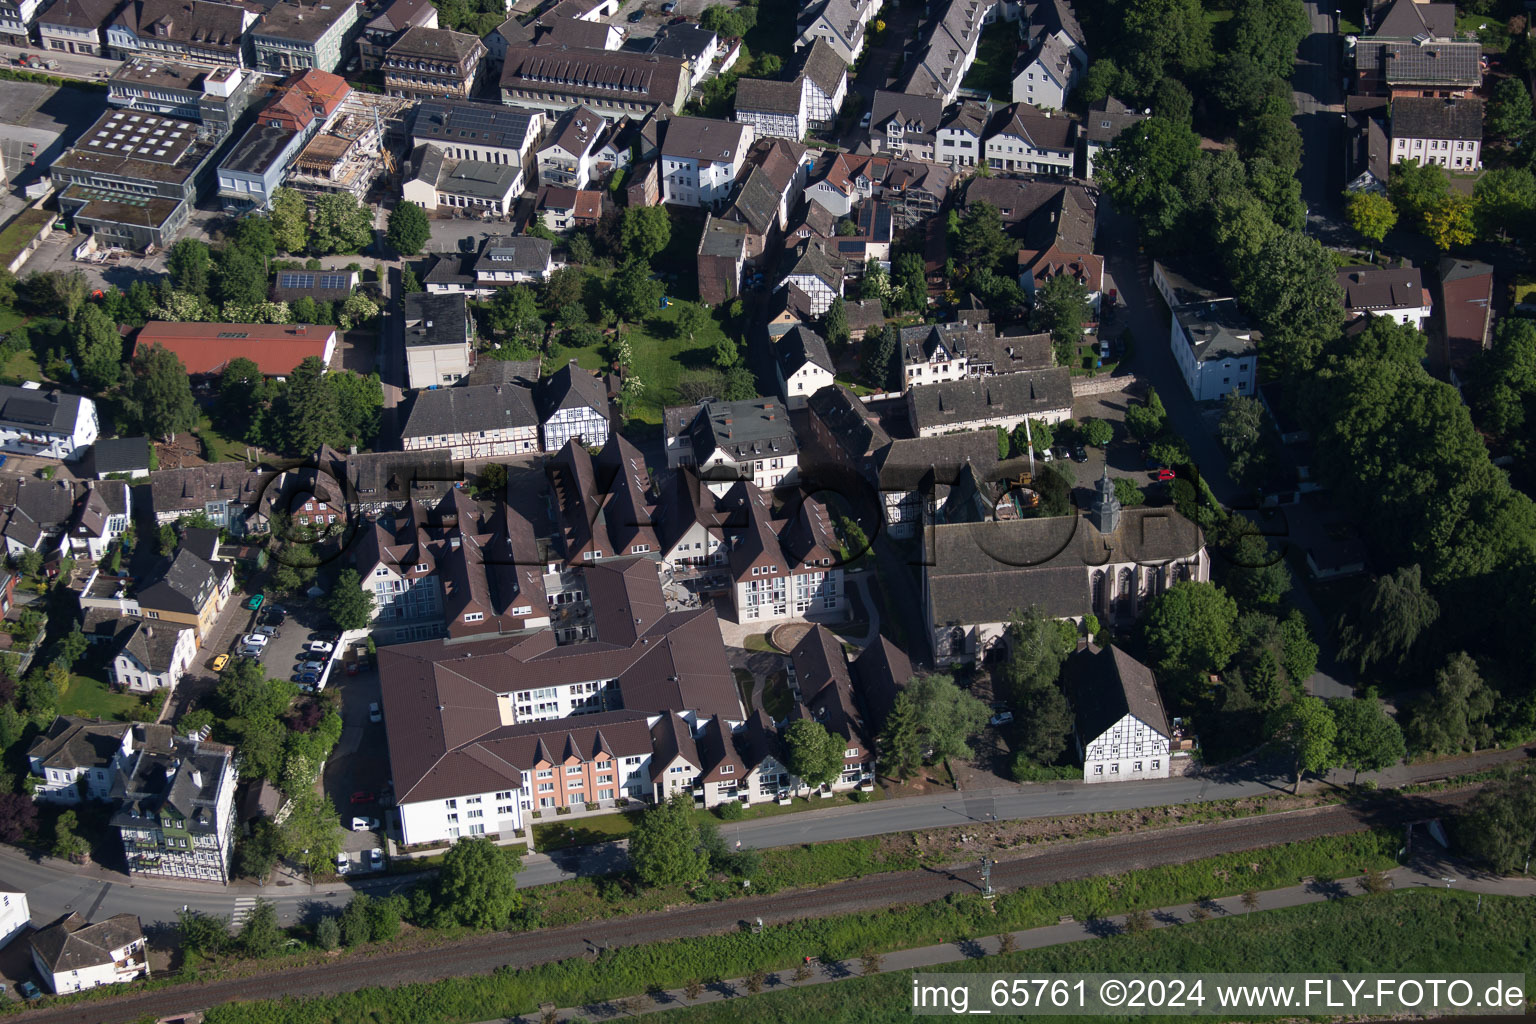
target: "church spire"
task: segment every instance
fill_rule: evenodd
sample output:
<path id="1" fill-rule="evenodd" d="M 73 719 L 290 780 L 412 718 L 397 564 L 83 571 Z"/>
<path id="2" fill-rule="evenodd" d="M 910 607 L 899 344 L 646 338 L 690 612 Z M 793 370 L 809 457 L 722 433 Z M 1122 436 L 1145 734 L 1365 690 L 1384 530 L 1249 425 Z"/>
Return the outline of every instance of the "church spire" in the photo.
<path id="1" fill-rule="evenodd" d="M 1108 474 L 1107 463 L 1096 486 L 1095 494 L 1090 511 L 1090 520 L 1098 531 L 1106 534 L 1114 532 L 1119 526 L 1121 510 L 1121 505 L 1115 494 L 1113 483 Z"/>

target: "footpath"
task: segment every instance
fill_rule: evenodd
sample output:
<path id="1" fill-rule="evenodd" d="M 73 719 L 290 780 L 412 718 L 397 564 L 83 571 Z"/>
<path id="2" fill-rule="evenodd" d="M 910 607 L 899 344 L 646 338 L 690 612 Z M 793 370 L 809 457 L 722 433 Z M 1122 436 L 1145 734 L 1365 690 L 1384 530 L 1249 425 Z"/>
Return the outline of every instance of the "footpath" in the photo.
<path id="1" fill-rule="evenodd" d="M 747 978 L 713 981 L 692 999 L 682 990 L 661 990 L 622 1000 L 544 1011 L 536 1015 L 488 1020 L 479 1024 L 541 1024 L 548 1021 L 587 1021 L 617 1019 L 727 1001 L 749 995 Z M 1360 890 L 1359 878 L 1314 882 L 1261 892 L 1254 908 L 1243 907 L 1241 895 L 1150 910 L 1150 928 L 1178 927 L 1204 917 L 1217 918 L 1346 898 Z M 1464 891 L 1498 895 L 1536 896 L 1536 879 L 1474 875 L 1465 877 L 1446 873 L 1459 869 L 1438 861 L 1385 871 L 1395 890 L 1449 885 Z M 877 973 L 931 968 L 1001 954 L 1004 938 L 1000 935 L 891 952 L 881 955 Z M 1065 921 L 1059 924 L 1009 933 L 1014 952 L 1097 939 L 1124 931 L 1127 914 L 1091 921 Z M 788 972 L 769 973 L 764 980 L 763 993 L 833 983 L 863 976 L 864 967 L 860 960 L 828 961 L 808 959 L 811 975 L 798 981 Z"/>

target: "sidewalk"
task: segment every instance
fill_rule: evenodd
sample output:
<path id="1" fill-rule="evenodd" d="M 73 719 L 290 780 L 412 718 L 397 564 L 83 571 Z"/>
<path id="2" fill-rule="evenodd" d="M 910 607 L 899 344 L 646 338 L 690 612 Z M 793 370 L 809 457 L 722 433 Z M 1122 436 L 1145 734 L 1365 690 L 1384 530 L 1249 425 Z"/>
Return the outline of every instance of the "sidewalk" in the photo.
<path id="1" fill-rule="evenodd" d="M 682 990 L 660 991 L 626 999 L 556 1010 L 555 1020 L 609 1019 L 720 1002 L 748 995 L 747 979 L 739 978 L 710 983 L 696 999 L 689 1001 Z M 880 973 L 935 967 L 1000 954 L 1001 936 L 991 936 L 881 954 Z M 1011 933 L 1016 952 L 1097 939 L 1123 931 L 1127 914 L 1084 922 L 1072 921 Z M 1260 893 L 1255 911 L 1272 910 L 1346 898 L 1361 891 L 1356 878 L 1324 882 L 1319 881 Z M 812 976 L 797 983 L 788 971 L 768 972 L 764 992 L 835 982 L 863 975 L 860 960 L 826 961 L 812 959 Z M 1455 880 L 1455 887 L 1465 891 L 1503 895 L 1536 896 L 1536 878 L 1475 877 Z M 1418 867 L 1402 867 L 1385 872 L 1396 890 L 1445 886 L 1445 868 L 1432 863 Z M 1151 928 L 1177 927 L 1194 921 L 1195 903 L 1183 904 L 1150 910 Z M 1235 916 L 1253 912 L 1243 907 L 1241 895 L 1204 902 L 1203 911 L 1211 918 Z M 541 1015 L 494 1019 L 480 1024 L 536 1024 Z"/>

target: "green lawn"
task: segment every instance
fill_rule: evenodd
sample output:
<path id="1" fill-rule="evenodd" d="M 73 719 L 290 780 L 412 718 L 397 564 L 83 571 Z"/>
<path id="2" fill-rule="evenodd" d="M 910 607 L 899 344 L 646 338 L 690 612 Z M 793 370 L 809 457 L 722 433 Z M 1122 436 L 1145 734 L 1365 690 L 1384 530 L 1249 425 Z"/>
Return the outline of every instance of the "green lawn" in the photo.
<path id="1" fill-rule="evenodd" d="M 207 462 L 235 461 L 244 461 L 246 445 L 242 442 L 226 438 L 213 427 L 209 418 L 205 414 L 195 432 L 203 448 L 203 456 Z"/>
<path id="2" fill-rule="evenodd" d="M 962 88 L 984 90 L 995 99 L 1004 102 L 1012 102 L 1012 82 L 1013 64 L 1019 49 L 1018 26 L 1000 19 L 983 29 L 975 61 L 962 82 Z"/>
<path id="3" fill-rule="evenodd" d="M 763 694 L 763 710 L 775 722 L 783 721 L 788 716 L 793 704 L 793 696 L 788 686 L 787 673 L 783 671 L 774 671 L 765 682 Z"/>
<path id="4" fill-rule="evenodd" d="M 713 369 L 713 353 L 716 343 L 726 335 L 717 322 L 712 320 L 692 338 L 676 333 L 676 308 L 670 308 L 652 313 L 640 324 L 633 327 L 627 335 L 633 357 L 632 371 L 644 382 L 645 390 L 630 412 L 631 418 L 659 426 L 665 406 L 683 404 L 678 388 L 683 381 L 707 377 Z M 606 366 L 605 345 L 578 348 L 557 344 L 552 347 L 548 365 L 558 367 L 574 357 L 584 369 L 596 370 Z"/>
<path id="5" fill-rule="evenodd" d="M 560 816 L 534 825 L 535 849 L 541 853 L 577 846 L 613 841 L 627 837 L 643 810 L 580 817 Z M 724 820 L 712 810 L 695 808 L 691 813 L 695 821 L 715 823 L 732 843 L 735 837 L 729 832 L 736 821 L 746 821 L 809 810 L 839 806 L 852 801 L 848 792 L 825 798 L 793 798 L 790 804 L 782 806 L 775 802 L 761 802 L 744 809 L 742 819 Z M 865 803 L 883 798 L 883 794 L 877 787 L 873 792 L 861 795 Z"/>
<path id="6" fill-rule="evenodd" d="M 1513 302 L 1518 303 L 1536 301 L 1536 277 L 1522 276 L 1516 278 L 1513 288 Z"/>
<path id="7" fill-rule="evenodd" d="M 1485 53 L 1503 53 L 1509 48 L 1510 36 L 1506 23 L 1497 16 L 1477 15 L 1457 10 L 1454 28 L 1458 34 L 1477 38 L 1481 43 Z"/>
<path id="8" fill-rule="evenodd" d="M 135 695 L 115 692 L 103 681 L 72 674 L 60 697 L 58 708 L 59 714 L 111 720 L 125 719 L 128 710 L 139 705 L 142 699 Z"/>

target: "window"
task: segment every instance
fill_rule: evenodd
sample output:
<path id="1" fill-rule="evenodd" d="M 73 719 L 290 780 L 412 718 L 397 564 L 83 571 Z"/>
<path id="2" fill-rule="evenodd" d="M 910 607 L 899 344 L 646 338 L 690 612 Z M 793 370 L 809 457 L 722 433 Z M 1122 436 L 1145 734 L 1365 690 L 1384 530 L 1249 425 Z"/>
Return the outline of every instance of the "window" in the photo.
<path id="1" fill-rule="evenodd" d="M 1117 774 L 1119 770 L 1119 764 L 1112 764 L 1110 767 L 1110 774 Z"/>
<path id="2" fill-rule="evenodd" d="M 429 567 L 426 563 L 422 563 L 415 566 L 415 571 L 420 572 L 427 572 Z"/>
<path id="3" fill-rule="evenodd" d="M 537 771 L 536 777 L 540 779 L 547 779 L 553 777 L 553 769 L 542 769 Z"/>
<path id="4" fill-rule="evenodd" d="M 445 801 L 446 808 L 450 809 L 456 809 L 457 805 L 456 799 L 449 799 Z"/>
<path id="5" fill-rule="evenodd" d="M 582 766 L 578 765 L 570 765 L 565 768 L 566 775 L 576 775 L 580 774 L 582 770 Z"/>
<path id="6" fill-rule="evenodd" d="M 482 803 L 482 797 L 478 796 L 474 797 L 466 798 L 466 805 L 477 805 Z"/>
<path id="7" fill-rule="evenodd" d="M 512 799 L 512 791 L 503 791 L 495 793 L 495 799 L 499 801 Z"/>
<path id="8" fill-rule="evenodd" d="M 486 828 L 484 824 L 469 825 L 469 835 L 481 835 L 486 832 Z"/>
<path id="9" fill-rule="evenodd" d="M 538 792 L 542 793 L 553 792 L 554 790 L 554 782 L 544 782 L 538 784 Z"/>
<path id="10" fill-rule="evenodd" d="M 457 813 L 451 813 L 446 815 L 446 821 L 451 824 L 455 824 L 459 821 L 459 817 Z"/>
<path id="11" fill-rule="evenodd" d="M 475 612 L 477 613 L 466 613 L 463 618 L 463 621 L 468 622 L 476 622 L 484 620 L 484 613 Z"/>
<path id="12" fill-rule="evenodd" d="M 845 750 L 845 757 L 855 757 L 859 755 L 859 749 L 856 747 L 851 747 Z"/>
<path id="13" fill-rule="evenodd" d="M 484 812 L 481 810 L 473 810 L 467 812 L 467 818 L 472 820 L 475 819 L 483 818 Z"/>
<path id="14" fill-rule="evenodd" d="M 719 770 L 722 775 L 734 774 L 734 765 L 722 765 Z"/>
<path id="15" fill-rule="evenodd" d="M 1143 763 L 1139 761 L 1134 763 L 1133 767 L 1133 771 L 1139 772 L 1143 770 Z"/>
<path id="16" fill-rule="evenodd" d="M 676 774 L 686 772 L 690 770 L 689 765 L 683 764 L 685 765 L 675 765 L 669 768 L 669 774 Z"/>
<path id="17" fill-rule="evenodd" d="M 1155 771 L 1160 769 L 1160 760 L 1153 760 L 1151 763 L 1151 770 Z"/>
<path id="18" fill-rule="evenodd" d="M 1094 768 L 1094 775 L 1103 775 L 1103 765 L 1096 765 Z"/>

